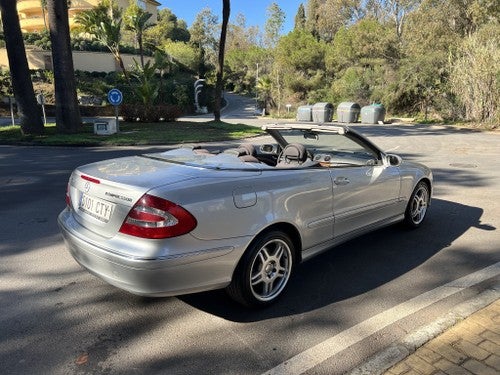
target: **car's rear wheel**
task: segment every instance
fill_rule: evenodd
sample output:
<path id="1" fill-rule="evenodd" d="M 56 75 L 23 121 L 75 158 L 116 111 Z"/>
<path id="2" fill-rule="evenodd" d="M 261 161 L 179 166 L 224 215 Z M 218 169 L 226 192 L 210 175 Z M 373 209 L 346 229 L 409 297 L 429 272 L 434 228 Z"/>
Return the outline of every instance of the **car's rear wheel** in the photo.
<path id="1" fill-rule="evenodd" d="M 289 280 L 294 263 L 294 247 L 292 242 L 288 236 L 282 232 L 278 231 L 271 231 L 257 238 L 249 247 L 240 261 L 234 274 L 232 282 L 227 288 L 228 294 L 236 301 L 246 306 L 252 307 L 269 305 L 275 301 L 283 292 Z"/>
<path id="2" fill-rule="evenodd" d="M 405 214 L 405 224 L 411 228 L 415 228 L 420 226 L 423 222 L 426 216 L 428 206 L 430 202 L 430 193 L 428 185 L 422 181 L 417 184 L 414 190 L 408 203 Z"/>

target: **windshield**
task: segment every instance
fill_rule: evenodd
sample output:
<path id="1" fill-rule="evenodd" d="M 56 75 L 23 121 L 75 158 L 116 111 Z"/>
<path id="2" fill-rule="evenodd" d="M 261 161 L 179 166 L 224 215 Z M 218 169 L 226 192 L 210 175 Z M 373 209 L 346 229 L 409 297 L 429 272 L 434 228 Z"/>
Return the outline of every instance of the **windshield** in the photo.
<path id="1" fill-rule="evenodd" d="M 375 153 L 365 145 L 361 143 L 358 139 L 349 137 L 345 134 L 340 134 L 336 132 L 329 132 L 300 129 L 291 129 L 289 130 L 280 130 L 280 134 L 287 143 L 301 143 L 311 152 L 315 154 L 319 152 L 324 153 L 329 153 L 344 152 L 360 154 L 367 154 L 373 157 Z"/>
<path id="2" fill-rule="evenodd" d="M 295 125 L 275 125 L 265 128 L 269 135 L 265 136 L 249 139 L 240 144 L 231 143 L 221 149 L 208 145 L 204 148 L 197 147 L 191 148 L 183 148 L 146 156 L 155 159 L 197 168 L 228 170 L 260 171 L 274 169 L 336 167 L 375 165 L 382 163 L 381 153 L 374 145 L 353 131 L 339 127 L 332 127 L 304 126 Z"/>

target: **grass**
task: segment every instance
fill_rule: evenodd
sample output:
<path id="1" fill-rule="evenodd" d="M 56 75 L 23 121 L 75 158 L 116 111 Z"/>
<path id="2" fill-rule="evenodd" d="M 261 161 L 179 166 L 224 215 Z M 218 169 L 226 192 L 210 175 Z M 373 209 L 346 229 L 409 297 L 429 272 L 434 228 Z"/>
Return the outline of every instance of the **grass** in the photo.
<path id="1" fill-rule="evenodd" d="M 120 132 L 112 135 L 94 135 L 93 124 L 84 124 L 80 132 L 76 134 L 57 134 L 55 124 L 47 124 L 44 136 L 23 136 L 19 126 L 8 126 L 0 127 L 0 144 L 17 145 L 75 146 L 115 146 L 138 145 L 158 145 L 218 141 L 239 139 L 263 134 L 262 129 L 242 124 L 233 124 L 211 121 L 209 122 L 174 122 L 152 123 L 135 123 L 119 122 Z"/>

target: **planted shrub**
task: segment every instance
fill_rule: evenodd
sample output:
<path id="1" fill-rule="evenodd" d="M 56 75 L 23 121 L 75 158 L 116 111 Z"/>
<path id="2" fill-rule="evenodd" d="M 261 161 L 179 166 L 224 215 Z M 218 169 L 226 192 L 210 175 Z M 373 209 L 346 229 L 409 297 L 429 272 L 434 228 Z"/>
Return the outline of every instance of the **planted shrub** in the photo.
<path id="1" fill-rule="evenodd" d="M 172 122 L 182 115 L 182 109 L 177 105 L 168 104 L 156 105 L 132 104 L 125 104 L 120 107 L 120 113 L 124 120 L 130 122 L 138 121 L 141 122 L 158 122 L 162 121 L 167 122 Z"/>

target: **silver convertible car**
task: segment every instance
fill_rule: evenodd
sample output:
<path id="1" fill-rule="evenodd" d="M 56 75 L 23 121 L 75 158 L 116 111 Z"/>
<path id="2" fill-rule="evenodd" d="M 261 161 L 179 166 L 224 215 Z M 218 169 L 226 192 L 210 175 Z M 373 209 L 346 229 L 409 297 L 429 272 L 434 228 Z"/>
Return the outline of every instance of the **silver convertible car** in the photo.
<path id="1" fill-rule="evenodd" d="M 67 207 L 59 214 L 58 221 L 69 250 L 78 263 L 94 274 L 111 284 L 135 294 L 149 296 L 168 296 L 224 288 L 233 299 L 247 306 L 262 306 L 274 302 L 283 292 L 297 264 L 352 238 L 372 230 L 401 221 L 412 228 L 422 225 L 431 199 L 432 172 L 423 165 L 402 160 L 399 156 L 385 153 L 350 127 L 331 124 L 291 123 L 263 126 L 268 135 L 227 150 L 211 151 L 199 148 L 180 148 L 165 152 L 107 160 L 76 168 L 69 180 L 66 197 Z"/>

